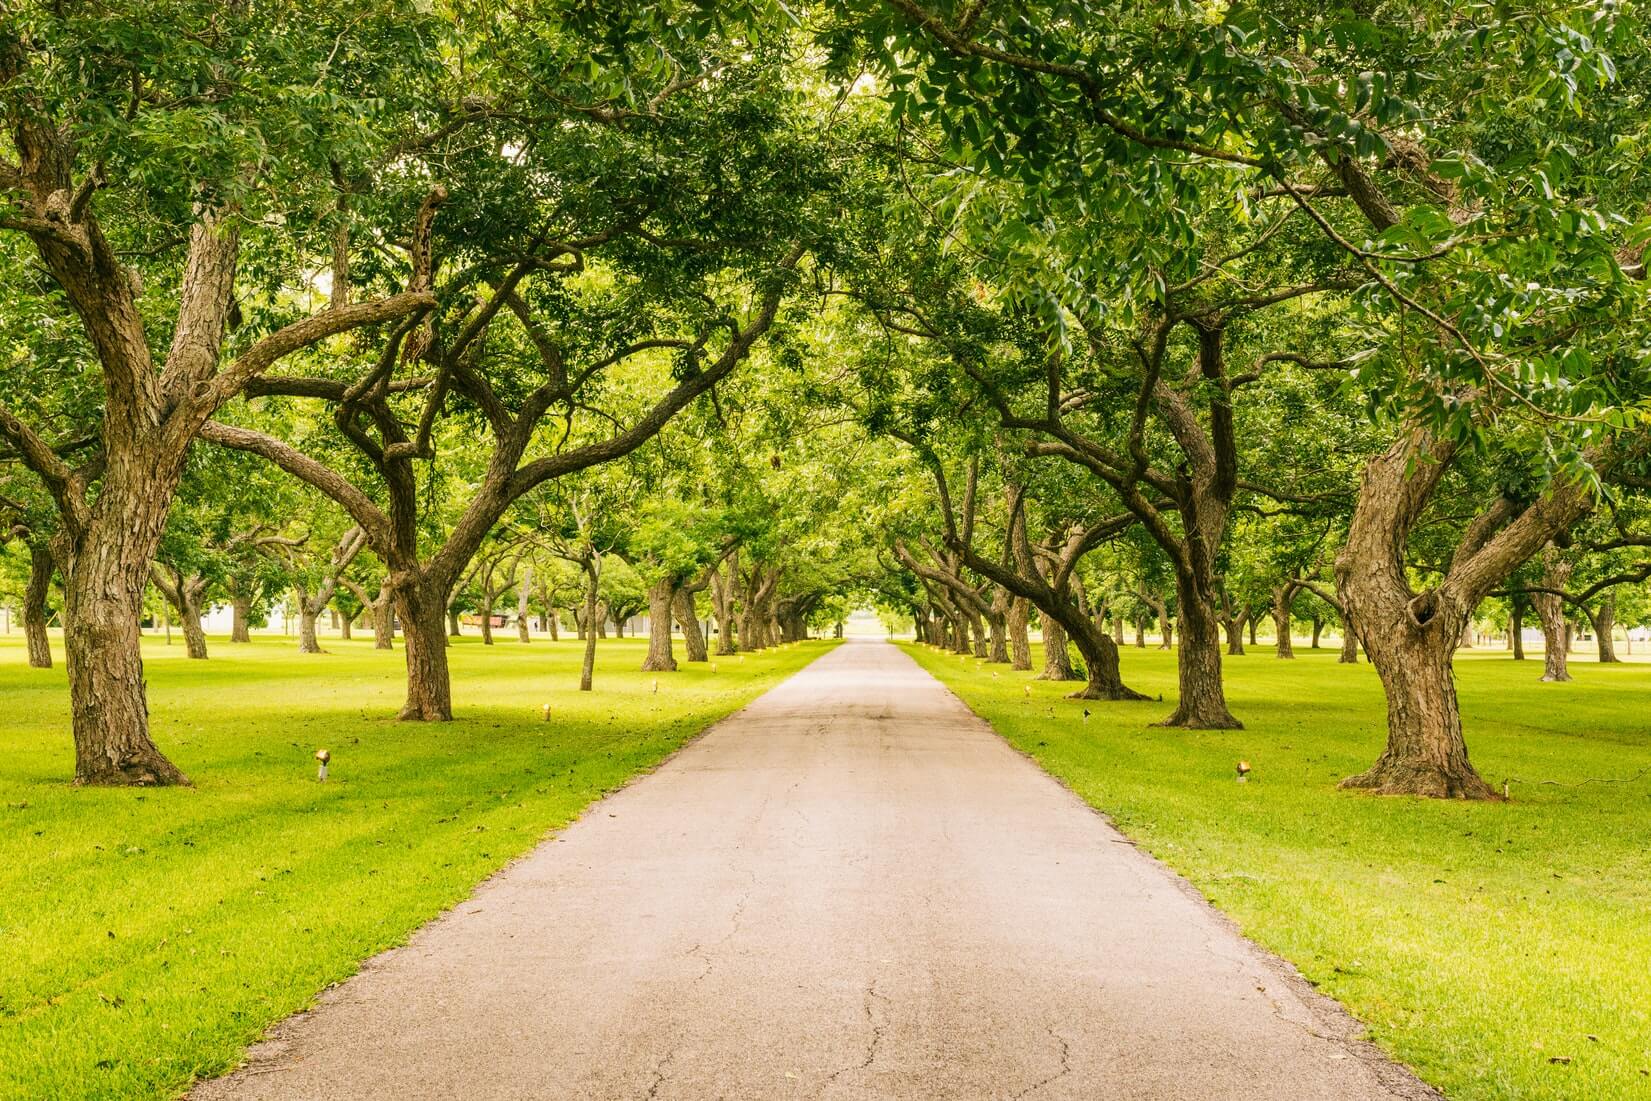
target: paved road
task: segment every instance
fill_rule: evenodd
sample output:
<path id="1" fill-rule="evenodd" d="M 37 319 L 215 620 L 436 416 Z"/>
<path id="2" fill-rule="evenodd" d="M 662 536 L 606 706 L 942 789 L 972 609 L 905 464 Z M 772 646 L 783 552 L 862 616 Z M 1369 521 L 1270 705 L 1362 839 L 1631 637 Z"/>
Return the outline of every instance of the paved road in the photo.
<path id="1" fill-rule="evenodd" d="M 471 899 L 325 996 L 317 1009 L 283 1024 L 241 1073 L 196 1088 L 196 1101 L 224 1099 L 621 1098 L 817 1098 L 1389 1099 L 1433 1096 L 1357 1039 L 1358 1026 L 1239 936 L 1180 882 L 1001 740 L 907 656 L 888 644 L 856 641 L 831 652 L 480 888 Z"/>

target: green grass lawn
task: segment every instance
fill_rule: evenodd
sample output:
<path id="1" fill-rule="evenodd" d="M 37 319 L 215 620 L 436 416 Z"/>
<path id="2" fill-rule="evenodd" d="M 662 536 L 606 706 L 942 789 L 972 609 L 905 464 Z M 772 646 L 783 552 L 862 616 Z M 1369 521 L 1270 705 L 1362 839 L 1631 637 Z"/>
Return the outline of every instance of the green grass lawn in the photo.
<path id="1" fill-rule="evenodd" d="M 304 1006 L 320 989 L 351 974 L 361 959 L 397 943 L 587 805 L 822 653 L 828 643 L 808 643 L 658 676 L 637 672 L 646 642 L 616 639 L 599 644 L 595 693 L 576 692 L 581 642 L 461 642 L 452 650 L 456 722 L 426 726 L 393 721 L 403 693 L 402 655 L 371 650 L 371 641 L 326 641 L 329 655 L 304 657 L 287 638 L 234 647 L 215 637 L 209 662 L 189 662 L 180 646 L 147 648 L 150 705 L 156 742 L 195 782 L 193 789 L 74 790 L 64 671 L 27 669 L 19 635 L 0 639 L 0 1098 L 148 1098 L 173 1096 L 195 1079 L 227 1071 L 267 1025 Z M 319 785 L 313 753 L 321 746 L 332 751 L 332 780 Z"/>
<path id="2" fill-rule="evenodd" d="M 1369 666 L 1339 666 L 1331 649 L 1280 662 L 1268 646 L 1226 660 L 1228 698 L 1245 731 L 1170 731 L 1147 726 L 1171 710 L 1167 703 L 1086 703 L 1061 699 L 1064 688 L 976 660 L 909 645 L 908 650 L 1005 736 L 1195 885 L 1254 939 L 1295 963 L 1304 975 L 1363 1019 L 1377 1042 L 1455 1099 L 1651 1099 L 1651 772 L 1632 783 L 1537 787 L 1533 781 L 1631 776 L 1651 766 L 1651 665 L 1572 664 L 1573 684 L 1540 685 L 1541 659 L 1516 664 L 1500 651 L 1466 654 L 1456 663 L 1472 760 L 1489 781 L 1517 778 L 1508 804 L 1463 804 L 1338 792 L 1336 781 L 1368 766 L 1383 745 L 1385 726 L 1379 684 Z M 1172 697 L 1176 684 L 1173 654 L 1125 647 L 1122 669 L 1131 688 Z M 1249 784 L 1234 782 L 1240 757 L 1255 768 Z"/>

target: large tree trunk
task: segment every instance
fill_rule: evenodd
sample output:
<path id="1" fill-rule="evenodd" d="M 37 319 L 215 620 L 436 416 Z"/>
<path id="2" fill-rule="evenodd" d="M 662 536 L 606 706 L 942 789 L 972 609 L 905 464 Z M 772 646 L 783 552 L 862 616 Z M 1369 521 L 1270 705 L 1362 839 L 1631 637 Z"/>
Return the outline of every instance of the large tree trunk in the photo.
<path id="1" fill-rule="evenodd" d="M 1011 598 L 1006 621 L 1006 627 L 1010 651 L 1010 662 L 1014 670 L 1030 670 L 1032 666 L 1028 626 L 1028 601 L 1022 597 Z"/>
<path id="2" fill-rule="evenodd" d="M 1098 700 L 1143 700 L 1147 697 L 1128 688 L 1122 681 L 1118 648 L 1115 640 L 1096 624 L 1093 628 L 1073 633 L 1072 640 L 1078 647 L 1083 659 L 1088 681 L 1081 691 L 1070 694 L 1068 698 Z M 1093 626 L 1086 622 L 1085 628 Z"/>
<path id="3" fill-rule="evenodd" d="M 1343 787 L 1393 794 L 1411 794 L 1457 798 L 1495 798 L 1495 793 L 1478 775 L 1470 763 L 1462 731 L 1451 659 L 1461 627 L 1440 617 L 1419 624 L 1402 608 L 1403 620 L 1388 621 L 1384 630 L 1371 630 L 1371 619 L 1363 620 L 1366 651 L 1381 677 L 1388 706 L 1388 744 L 1372 769 L 1343 781 Z"/>
<path id="4" fill-rule="evenodd" d="M 1615 663 L 1620 661 L 1614 650 L 1615 610 L 1615 597 L 1608 591 L 1597 608 L 1590 616 L 1595 635 L 1598 659 L 1601 663 Z"/>
<path id="5" fill-rule="evenodd" d="M 1524 618 L 1526 607 L 1526 601 L 1517 596 L 1511 601 L 1510 612 L 1510 641 L 1513 654 L 1513 660 L 1520 661 L 1525 660 L 1523 633 L 1524 629 Z"/>
<path id="6" fill-rule="evenodd" d="M 341 615 L 339 621 L 340 636 L 342 640 L 348 641 L 352 639 L 354 622 L 353 616 L 347 615 Z"/>
<path id="7" fill-rule="evenodd" d="M 1276 657 L 1280 659 L 1294 659 L 1294 654 L 1291 633 L 1292 618 L 1291 613 L 1291 603 L 1296 591 L 1291 586 L 1280 586 L 1273 591 L 1272 611 L 1276 640 Z M 1317 648 L 1317 637 L 1315 628 L 1313 647 Z"/>
<path id="8" fill-rule="evenodd" d="M 494 644 L 492 626 L 494 598 L 490 591 L 483 594 L 480 611 L 481 615 L 481 633 L 483 645 L 490 646 Z"/>
<path id="9" fill-rule="evenodd" d="M 447 593 L 426 579 L 399 587 L 394 595 L 395 609 L 402 626 L 407 677 L 407 697 L 398 717 L 404 721 L 450 721 L 452 717 L 451 689 L 444 621 L 450 614 L 447 610 Z"/>
<path id="10" fill-rule="evenodd" d="M 252 612 L 252 603 L 249 597 L 236 595 L 232 597 L 232 624 L 231 643 L 250 643 L 250 620 Z"/>
<path id="11" fill-rule="evenodd" d="M 1570 510 L 1581 496 L 1568 488 L 1564 501 L 1552 493 L 1519 520 L 1497 532 L 1512 508 L 1505 500 L 1493 504 L 1470 524 L 1441 586 L 1419 594 L 1411 589 L 1406 557 L 1410 527 L 1423 512 L 1455 448 L 1415 426 L 1366 464 L 1348 535 L 1336 562 L 1337 587 L 1366 653 L 1382 682 L 1388 709 L 1386 747 L 1371 769 L 1342 781 L 1344 787 L 1381 793 L 1486 799 L 1499 797 L 1473 768 L 1465 745 L 1451 662 L 1462 628 L 1483 593 L 1531 554 L 1528 539 L 1576 514 Z M 1496 562 L 1477 557 L 1493 544 Z"/>
<path id="12" fill-rule="evenodd" d="M 1241 612 L 1234 615 L 1229 615 L 1224 618 L 1224 623 L 1227 641 L 1227 654 L 1237 656 L 1245 656 L 1245 647 L 1243 637 L 1244 626 L 1247 613 Z M 1184 637 L 1183 646 L 1187 642 Z"/>
<path id="13" fill-rule="evenodd" d="M 1072 667 L 1067 647 L 1067 631 L 1048 614 L 1041 615 L 1045 654 L 1044 670 L 1034 679 L 1054 681 L 1069 681 L 1079 679 Z"/>
<path id="14" fill-rule="evenodd" d="M 531 643 L 529 596 L 531 592 L 532 571 L 530 566 L 525 568 L 524 574 L 517 589 L 517 614 L 516 618 L 518 641 L 524 644 Z"/>
<path id="15" fill-rule="evenodd" d="M 687 662 L 704 662 L 708 660 L 707 645 L 699 623 L 693 595 L 684 589 L 679 591 L 675 598 L 674 616 L 681 627 L 683 633 Z"/>
<path id="16" fill-rule="evenodd" d="M 149 737 L 139 622 L 152 547 L 135 549 L 121 542 L 127 531 L 112 522 L 92 527 L 75 547 L 58 556 L 66 565 L 63 578 L 65 643 L 76 757 L 75 783 L 85 785 L 163 785 L 188 783 L 183 773 L 160 753 Z"/>
<path id="17" fill-rule="evenodd" d="M 666 577 L 652 583 L 648 590 L 649 612 L 649 648 L 641 667 L 642 671 L 677 671 L 677 666 L 672 647 L 672 608 L 678 588 L 676 580 Z"/>
<path id="18" fill-rule="evenodd" d="M 1311 620 L 1311 636 L 1310 649 L 1315 651 L 1321 648 L 1321 637 L 1323 625 L 1323 619 L 1316 615 Z"/>
<path id="19" fill-rule="evenodd" d="M 1136 617 L 1134 621 L 1135 637 L 1135 646 L 1138 648 L 1145 648 L 1146 643 L 1145 634 L 1145 626 L 1142 618 Z"/>
<path id="20" fill-rule="evenodd" d="M 1189 585 L 1177 585 L 1182 637 L 1177 653 L 1180 699 L 1172 715 L 1158 725 L 1199 729 L 1239 729 L 1243 726 L 1229 711 L 1225 700 L 1221 666 L 1221 623 L 1213 607 Z"/>
<path id="21" fill-rule="evenodd" d="M 55 564 L 50 548 L 44 544 L 30 545 L 30 571 L 25 592 L 23 609 L 28 663 L 33 668 L 52 668 L 52 659 L 48 631 L 47 599 Z"/>
<path id="22" fill-rule="evenodd" d="M 1534 593 L 1532 603 L 1538 615 L 1544 638 L 1544 671 L 1541 682 L 1566 682 L 1572 679 L 1568 671 L 1566 636 L 1567 625 L 1563 598 L 1551 593 Z M 1557 591 L 1563 591 L 1571 575 L 1571 566 L 1551 543 L 1544 549 L 1542 583 L 1543 587 Z"/>

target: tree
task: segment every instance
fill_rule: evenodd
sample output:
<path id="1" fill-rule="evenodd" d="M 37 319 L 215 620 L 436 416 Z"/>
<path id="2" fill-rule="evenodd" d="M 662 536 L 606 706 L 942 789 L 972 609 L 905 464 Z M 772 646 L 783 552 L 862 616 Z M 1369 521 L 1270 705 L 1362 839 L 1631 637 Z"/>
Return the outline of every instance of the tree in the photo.
<path id="1" fill-rule="evenodd" d="M 382 11 L 370 17 L 274 19 L 233 7 L 219 11 L 204 33 L 185 33 L 190 14 L 137 17 L 123 5 L 65 9 L 33 5 L 0 33 L 0 108 L 8 131 L 0 155 L 0 231 L 26 239 L 51 280 L 38 291 L 56 317 L 76 319 L 102 395 L 95 447 L 77 447 L 79 426 L 30 417 L 43 409 L 0 404 L 0 433 L 49 492 L 59 517 L 54 549 L 63 583 L 77 783 L 146 785 L 185 782 L 149 738 L 138 623 L 145 585 L 190 444 L 210 417 L 251 381 L 294 352 L 342 332 L 411 315 L 435 304 L 419 286 L 335 310 L 309 315 L 278 295 L 291 270 L 248 272 L 240 262 L 246 253 L 277 245 L 276 195 L 301 210 L 328 176 L 329 159 L 370 143 L 372 107 L 344 72 L 372 84 L 415 43 L 418 20 Z M 244 302 L 257 305 L 258 321 L 234 333 Z M 347 48 L 352 64 L 335 68 L 324 62 Z"/>

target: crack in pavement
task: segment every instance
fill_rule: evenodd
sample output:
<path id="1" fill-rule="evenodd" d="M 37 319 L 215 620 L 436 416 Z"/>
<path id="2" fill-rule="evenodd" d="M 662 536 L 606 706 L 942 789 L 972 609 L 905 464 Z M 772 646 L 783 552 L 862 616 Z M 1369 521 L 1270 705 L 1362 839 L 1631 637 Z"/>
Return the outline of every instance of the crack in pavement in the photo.
<path id="1" fill-rule="evenodd" d="M 864 1057 L 860 1063 L 843 1067 L 833 1072 L 825 1079 L 823 1086 L 829 1086 L 844 1074 L 868 1069 L 875 1061 L 883 1039 L 884 1026 L 877 1023 L 873 1009 L 873 1002 L 879 1000 L 885 1002 L 889 1000 L 887 996 L 877 992 L 877 979 L 874 975 L 867 985 L 863 1000 L 863 1011 L 866 1024 L 871 1030 Z"/>
<path id="2" fill-rule="evenodd" d="M 1050 1027 L 1046 1026 L 1046 1033 L 1060 1045 L 1060 1068 L 1052 1074 L 1013 1095 L 1013 1101 L 1018 1101 L 1046 1087 L 1071 1073 L 1070 1043 Z"/>

